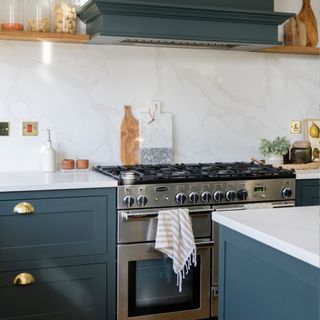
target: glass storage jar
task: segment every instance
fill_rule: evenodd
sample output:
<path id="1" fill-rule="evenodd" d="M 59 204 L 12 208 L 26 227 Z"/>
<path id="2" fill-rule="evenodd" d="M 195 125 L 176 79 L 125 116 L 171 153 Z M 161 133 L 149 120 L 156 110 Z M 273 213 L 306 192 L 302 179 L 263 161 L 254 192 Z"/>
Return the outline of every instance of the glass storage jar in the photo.
<path id="1" fill-rule="evenodd" d="M 24 17 L 25 1 L 23 0 L 1 0 L 0 2 L 1 18 L 1 30 L 4 31 L 23 31 L 24 29 Z"/>
<path id="2" fill-rule="evenodd" d="M 76 33 L 77 21 L 77 14 L 78 2 L 73 0 L 56 0 L 53 2 L 52 17 L 53 31 L 57 33 L 67 33 L 72 34 Z"/>
<path id="3" fill-rule="evenodd" d="M 27 31 L 32 32 L 50 32 L 50 0 L 27 0 L 26 15 L 26 27 Z"/>

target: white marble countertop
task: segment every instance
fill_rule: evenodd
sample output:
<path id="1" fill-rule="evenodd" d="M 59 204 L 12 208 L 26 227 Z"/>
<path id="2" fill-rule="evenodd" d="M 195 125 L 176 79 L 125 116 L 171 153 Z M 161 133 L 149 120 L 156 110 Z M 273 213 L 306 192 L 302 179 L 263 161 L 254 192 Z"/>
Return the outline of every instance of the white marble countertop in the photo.
<path id="1" fill-rule="evenodd" d="M 53 173 L 35 172 L 0 172 L 0 192 L 23 191 L 48 190 L 72 189 L 91 188 L 117 187 L 117 183 L 116 180 L 95 172 L 90 171 L 78 172 L 62 172 L 58 171 Z"/>
<path id="2" fill-rule="evenodd" d="M 320 179 L 320 170 L 318 169 L 312 169 L 308 170 L 296 170 L 296 178 L 297 180 L 310 179 Z"/>
<path id="3" fill-rule="evenodd" d="M 314 206 L 310 207 L 299 207 L 287 208 L 265 209 L 255 209 L 244 211 L 228 211 L 221 213 L 213 212 L 212 219 L 220 224 L 285 253 L 299 259 L 316 267 L 320 268 L 320 206 Z"/>

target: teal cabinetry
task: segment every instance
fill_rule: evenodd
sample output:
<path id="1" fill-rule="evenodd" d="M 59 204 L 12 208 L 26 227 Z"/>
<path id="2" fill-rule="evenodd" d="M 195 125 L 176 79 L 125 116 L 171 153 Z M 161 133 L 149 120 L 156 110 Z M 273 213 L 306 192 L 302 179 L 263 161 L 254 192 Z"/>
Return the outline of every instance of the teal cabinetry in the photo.
<path id="1" fill-rule="evenodd" d="M 114 188 L 106 189 L 87 189 L 77 190 L 20 192 L 0 193 L 0 319 L 53 320 L 115 320 L 115 307 L 116 285 L 115 281 L 116 259 L 116 213 L 115 209 L 116 193 Z M 14 213 L 15 205 L 25 202 L 31 204 L 36 211 L 30 214 Z M 26 272 L 34 277 L 34 283 L 26 285 L 14 284 L 14 278 Z"/>
<path id="2" fill-rule="evenodd" d="M 237 319 L 254 320 L 302 320 L 320 320 L 320 269 L 261 243 L 225 227 L 221 226 L 220 230 L 219 273 L 219 320 L 233 320 Z"/>
<path id="3" fill-rule="evenodd" d="M 318 179 L 312 179 L 308 180 L 297 180 L 296 183 L 296 206 L 305 206 L 320 205 L 320 180 Z"/>

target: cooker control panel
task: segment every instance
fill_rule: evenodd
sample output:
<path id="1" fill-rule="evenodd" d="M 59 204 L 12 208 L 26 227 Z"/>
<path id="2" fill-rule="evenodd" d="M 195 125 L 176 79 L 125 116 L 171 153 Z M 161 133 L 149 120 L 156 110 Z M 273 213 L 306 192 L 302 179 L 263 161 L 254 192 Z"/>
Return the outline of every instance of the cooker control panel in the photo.
<path id="1" fill-rule="evenodd" d="M 117 205 L 118 209 L 140 208 L 182 207 L 203 204 L 216 205 L 214 204 L 248 203 L 278 201 L 286 199 L 291 200 L 295 200 L 295 178 L 289 179 L 271 179 L 249 180 L 221 181 L 165 184 L 127 185 L 118 187 L 118 201 Z"/>

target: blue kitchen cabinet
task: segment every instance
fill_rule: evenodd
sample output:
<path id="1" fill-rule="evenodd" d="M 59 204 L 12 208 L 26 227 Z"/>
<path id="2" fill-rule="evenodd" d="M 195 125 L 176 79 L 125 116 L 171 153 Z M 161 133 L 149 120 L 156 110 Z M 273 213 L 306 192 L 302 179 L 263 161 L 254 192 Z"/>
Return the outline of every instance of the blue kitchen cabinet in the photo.
<path id="1" fill-rule="evenodd" d="M 320 269 L 259 242 L 223 226 L 220 226 L 219 274 L 219 320 L 234 320 L 238 319 L 253 320 L 282 320 L 286 319 L 295 320 L 320 320 Z"/>
<path id="2" fill-rule="evenodd" d="M 296 206 L 307 206 L 320 205 L 320 180 L 318 179 L 312 179 L 308 180 L 297 180 L 296 183 Z"/>
<path id="3" fill-rule="evenodd" d="M 0 193 L 0 319 L 51 320 L 115 320 L 116 272 L 116 192 L 114 188 L 104 188 L 94 189 L 18 192 Z M 14 213 L 14 208 L 21 203 L 31 204 L 35 212 L 30 214 Z M 26 274 L 31 275 L 33 279 L 30 284 L 22 285 Z"/>

